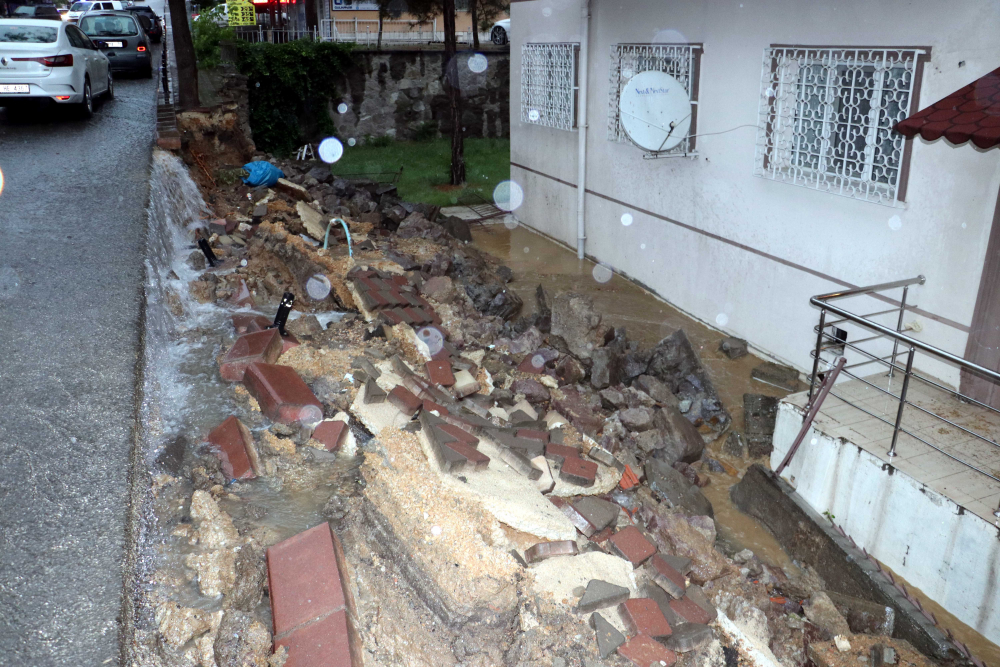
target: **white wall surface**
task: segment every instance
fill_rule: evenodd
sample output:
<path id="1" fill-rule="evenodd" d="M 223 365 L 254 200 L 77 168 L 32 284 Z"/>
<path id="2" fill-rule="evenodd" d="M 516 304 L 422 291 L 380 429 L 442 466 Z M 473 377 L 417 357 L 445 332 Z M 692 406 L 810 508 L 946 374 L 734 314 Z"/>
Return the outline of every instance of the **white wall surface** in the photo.
<path id="1" fill-rule="evenodd" d="M 628 205 L 587 195 L 587 254 L 646 284 L 675 306 L 802 369 L 810 368 L 809 353 L 818 312 L 808 305 L 809 296 L 842 288 L 839 284 L 735 246 L 741 244 L 854 285 L 866 285 L 924 274 L 928 284 L 912 290 L 911 304 L 963 326 L 970 325 L 1000 181 L 1000 151 L 914 139 L 907 202 L 896 209 L 752 176 L 756 130 L 752 126 L 698 139 L 698 157 L 646 160 L 635 146 L 607 141 L 610 49 L 615 43 L 703 42 L 697 132 L 718 132 L 757 121 L 763 50 L 771 44 L 867 46 L 931 46 L 931 59 L 924 69 L 919 108 L 927 106 L 1000 65 L 1000 4 L 972 0 L 846 1 L 819 3 L 785 0 L 716 0 L 700 3 L 656 0 L 592 1 L 587 188 Z M 571 183 L 576 181 L 577 133 L 520 123 L 520 48 L 524 42 L 578 41 L 580 6 L 568 0 L 535 0 L 512 3 L 511 162 Z M 512 178 L 524 186 L 525 203 L 517 212 L 523 222 L 573 247 L 576 236 L 575 188 L 513 166 Z M 925 326 L 917 337 L 956 353 L 964 353 L 966 331 L 910 313 Z M 727 243 L 635 211 L 632 205 L 731 241 Z M 924 369 L 956 385 L 958 374 L 949 368 L 923 364 Z M 862 313 L 886 307 L 870 301 L 856 304 Z M 635 222 L 626 228 L 619 219 L 630 212 Z M 902 219 L 895 232 L 888 224 L 893 215 Z"/>

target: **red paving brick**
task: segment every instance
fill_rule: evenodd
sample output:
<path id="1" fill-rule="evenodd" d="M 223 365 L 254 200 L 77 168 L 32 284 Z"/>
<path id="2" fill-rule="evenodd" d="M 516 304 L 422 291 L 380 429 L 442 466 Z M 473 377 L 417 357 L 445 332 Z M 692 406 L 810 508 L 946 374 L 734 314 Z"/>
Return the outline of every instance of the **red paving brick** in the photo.
<path id="1" fill-rule="evenodd" d="M 304 626 L 293 632 L 275 641 L 275 648 L 286 647 L 288 651 L 288 657 L 283 667 L 353 667 L 348 637 L 347 615 L 345 610 L 340 610 L 322 619 Z"/>
<path id="2" fill-rule="evenodd" d="M 618 648 L 618 654 L 629 660 L 638 667 L 660 667 L 665 666 L 670 667 L 676 662 L 677 658 L 675 653 L 647 635 L 639 635 L 630 639 L 624 644 Z"/>
<path id="3" fill-rule="evenodd" d="M 598 467 L 596 463 L 579 458 L 573 457 L 566 457 L 563 462 L 559 475 L 560 479 L 572 484 L 585 487 L 590 487 L 595 483 Z"/>
<path id="4" fill-rule="evenodd" d="M 338 420 L 324 420 L 313 431 L 312 438 L 322 443 L 327 451 L 339 451 L 348 431 L 348 427 L 345 422 Z"/>
<path id="5" fill-rule="evenodd" d="M 649 558 L 656 553 L 656 547 L 634 526 L 629 526 L 614 534 L 608 541 L 617 553 L 632 563 L 634 567 L 638 567 Z"/>
<path id="6" fill-rule="evenodd" d="M 537 440 L 543 443 L 549 443 L 549 435 L 547 431 L 544 431 L 532 429 L 517 429 L 515 433 L 516 437 Z"/>
<path id="7" fill-rule="evenodd" d="M 580 458 L 580 450 L 576 448 L 552 443 L 545 445 L 545 458 L 561 463 L 568 457 Z"/>
<path id="8" fill-rule="evenodd" d="M 689 597 L 686 596 L 679 600 L 674 600 L 670 601 L 670 607 L 677 615 L 692 623 L 707 624 L 712 620 L 711 616 L 700 606 Z"/>
<path id="9" fill-rule="evenodd" d="M 207 439 L 216 449 L 216 453 L 220 460 L 223 472 L 227 479 L 253 479 L 258 473 L 258 462 L 253 439 L 248 429 L 234 416 L 230 416 L 208 434 Z"/>
<path id="10" fill-rule="evenodd" d="M 437 361 L 433 360 L 426 362 L 425 367 L 431 382 L 445 387 L 452 386 L 455 382 L 455 378 L 450 363 L 446 360 L 441 360 Z"/>
<path id="11" fill-rule="evenodd" d="M 668 578 L 682 590 L 686 589 L 687 583 L 685 576 L 668 563 L 658 553 L 650 559 L 649 565 L 654 569 L 656 573 L 660 574 Z"/>
<path id="12" fill-rule="evenodd" d="M 220 375 L 229 382 L 242 382 L 246 368 L 252 363 L 259 362 L 270 364 L 275 363 L 283 352 L 281 337 L 277 329 L 268 329 L 261 331 L 240 335 L 220 363 Z"/>
<path id="13" fill-rule="evenodd" d="M 420 408 L 422 404 L 421 400 L 406 388 L 401 385 L 397 385 L 388 393 L 388 401 L 399 410 L 408 416 L 413 416 Z"/>
<path id="14" fill-rule="evenodd" d="M 267 561 L 270 599 L 275 636 L 279 637 L 305 624 L 345 608 L 345 599 L 335 555 L 332 535 L 328 523 L 324 522 L 267 549 Z"/>
<path id="15" fill-rule="evenodd" d="M 244 384 L 252 396 L 257 400 L 264 415 L 273 421 L 287 424 L 298 423 L 315 423 L 323 419 L 323 406 L 305 383 L 291 367 L 271 364 L 253 363 L 248 367 L 244 376 Z"/>
<path id="16" fill-rule="evenodd" d="M 433 401 L 428 399 L 424 399 L 422 403 L 422 407 L 424 411 L 431 412 L 437 412 L 439 417 L 443 415 L 448 414 L 448 410 L 443 406 Z"/>
<path id="17" fill-rule="evenodd" d="M 459 441 L 450 442 L 444 443 L 443 446 L 451 449 L 461 455 L 468 461 L 465 469 L 482 470 L 488 467 L 490 461 L 489 457 L 463 442 Z"/>
<path id="18" fill-rule="evenodd" d="M 470 433 L 459 427 L 448 423 L 437 424 L 437 428 L 471 447 L 478 449 L 479 439 Z M 425 401 L 425 410 L 426 406 L 427 401 Z"/>
<path id="19" fill-rule="evenodd" d="M 619 606 L 619 611 L 630 636 L 639 635 L 647 635 L 654 638 L 666 637 L 672 635 L 672 630 L 666 618 L 655 601 L 650 598 L 633 598 L 626 601 Z"/>

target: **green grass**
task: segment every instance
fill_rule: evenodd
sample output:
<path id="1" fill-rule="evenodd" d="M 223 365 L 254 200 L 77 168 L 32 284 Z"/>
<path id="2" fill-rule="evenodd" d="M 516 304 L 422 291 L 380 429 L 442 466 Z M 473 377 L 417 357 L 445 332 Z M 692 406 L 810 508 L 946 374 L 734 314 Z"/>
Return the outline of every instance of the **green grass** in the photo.
<path id="1" fill-rule="evenodd" d="M 404 167 L 398 186 L 399 197 L 405 201 L 418 202 L 441 206 L 450 206 L 466 191 L 476 191 L 490 201 L 497 183 L 510 179 L 510 139 L 483 139 L 471 138 L 464 140 L 467 182 L 465 187 L 453 189 L 449 186 L 450 162 L 450 139 L 443 138 L 424 142 L 393 142 L 388 145 L 361 145 L 353 147 L 345 146 L 344 157 L 331 167 L 335 175 L 375 172 L 392 172 Z"/>

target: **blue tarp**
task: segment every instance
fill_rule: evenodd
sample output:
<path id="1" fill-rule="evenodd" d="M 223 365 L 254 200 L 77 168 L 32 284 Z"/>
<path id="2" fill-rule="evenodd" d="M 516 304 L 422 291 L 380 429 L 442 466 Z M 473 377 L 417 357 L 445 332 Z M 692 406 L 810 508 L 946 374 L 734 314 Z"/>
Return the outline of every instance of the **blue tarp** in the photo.
<path id="1" fill-rule="evenodd" d="M 262 186 L 270 187 L 276 184 L 279 178 L 284 178 L 284 172 L 267 161 L 253 161 L 244 165 L 244 169 L 249 172 L 249 176 L 241 180 L 245 183 L 253 187 Z"/>

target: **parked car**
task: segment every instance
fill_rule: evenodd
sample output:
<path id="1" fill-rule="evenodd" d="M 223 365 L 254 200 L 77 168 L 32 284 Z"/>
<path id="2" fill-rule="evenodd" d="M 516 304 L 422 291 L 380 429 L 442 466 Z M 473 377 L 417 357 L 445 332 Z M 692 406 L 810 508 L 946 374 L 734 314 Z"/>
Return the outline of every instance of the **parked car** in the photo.
<path id="1" fill-rule="evenodd" d="M 88 117 L 93 114 L 94 96 L 99 95 L 114 96 L 114 84 L 108 59 L 86 35 L 76 26 L 44 19 L 0 19 L 0 106 L 6 106 L 8 110 L 21 108 L 32 102 L 49 101 L 59 104 L 79 105 L 82 115 Z"/>
<path id="2" fill-rule="evenodd" d="M 510 26 L 510 18 L 497 21 L 493 26 L 490 33 L 492 43 L 499 45 L 504 45 L 509 42 Z"/>
<path id="3" fill-rule="evenodd" d="M 129 8 L 129 11 L 140 17 L 144 17 L 150 21 L 150 27 L 145 30 L 147 34 L 153 43 L 160 43 L 162 39 L 163 33 L 162 21 L 150 7 L 137 5 Z"/>
<path id="4" fill-rule="evenodd" d="M 120 0 L 99 0 L 91 1 L 87 0 L 73 3 L 70 8 L 69 12 L 64 16 L 64 20 L 71 22 L 78 22 L 82 15 L 91 11 L 120 11 L 125 9 Z"/>
<path id="5" fill-rule="evenodd" d="M 51 5 L 22 5 L 17 7 L 11 15 L 11 18 L 32 18 L 52 20 L 61 20 L 61 16 L 55 6 Z"/>
<path id="6" fill-rule="evenodd" d="M 107 57 L 113 70 L 121 70 L 137 72 L 147 78 L 151 78 L 153 72 L 149 39 L 138 18 L 133 13 L 125 11 L 115 12 L 102 11 L 85 13 L 78 24 L 80 28 L 97 46 Z"/>

